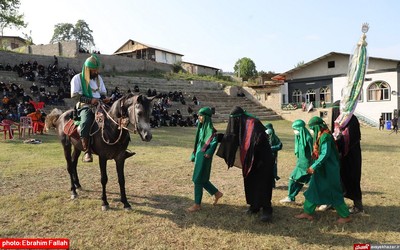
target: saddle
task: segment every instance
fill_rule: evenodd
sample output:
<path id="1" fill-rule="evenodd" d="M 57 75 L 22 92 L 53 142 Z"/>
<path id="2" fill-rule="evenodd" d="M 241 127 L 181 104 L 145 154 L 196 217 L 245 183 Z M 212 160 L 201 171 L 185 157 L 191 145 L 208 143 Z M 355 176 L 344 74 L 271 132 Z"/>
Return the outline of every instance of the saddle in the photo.
<path id="1" fill-rule="evenodd" d="M 66 135 L 75 139 L 78 140 L 80 139 L 80 136 L 78 132 L 78 125 L 75 124 L 75 120 L 71 119 L 69 119 L 67 123 L 65 125 L 63 130 Z"/>
<path id="2" fill-rule="evenodd" d="M 79 131 L 78 131 L 80 120 L 80 119 L 77 114 L 77 110 L 75 108 L 70 118 L 63 128 L 64 133 L 68 136 L 78 140 L 80 139 Z M 100 128 L 104 127 L 104 122 L 105 112 L 100 109 L 99 110 L 99 105 L 95 113 L 95 117 L 94 122 L 96 122 L 99 127 Z"/>

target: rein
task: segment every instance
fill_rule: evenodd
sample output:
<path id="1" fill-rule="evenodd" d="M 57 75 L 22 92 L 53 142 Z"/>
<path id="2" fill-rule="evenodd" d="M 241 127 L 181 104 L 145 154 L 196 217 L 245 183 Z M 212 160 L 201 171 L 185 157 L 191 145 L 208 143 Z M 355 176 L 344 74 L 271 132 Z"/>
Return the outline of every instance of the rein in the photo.
<path id="1" fill-rule="evenodd" d="M 99 131 L 101 127 L 101 135 L 104 142 L 109 145 L 114 145 L 119 142 L 122 136 L 122 132 L 124 128 L 126 130 L 129 132 L 137 133 L 137 128 L 138 126 L 136 116 L 136 108 L 134 103 L 133 106 L 134 120 L 133 127 L 134 125 L 134 130 L 127 128 L 130 122 L 129 121 L 124 114 L 120 115 L 122 116 L 119 120 L 119 122 L 115 121 L 113 117 L 110 116 L 110 115 L 105 108 L 105 105 L 99 103 L 97 110 L 101 108 L 103 112 L 101 113 L 105 113 L 109 120 L 111 120 L 114 124 L 118 126 L 118 130 L 120 130 L 119 136 L 118 137 L 114 142 L 110 142 L 105 139 L 104 134 L 104 124 L 102 126 L 99 125 L 99 128 L 93 133 L 89 135 L 91 136 L 95 134 Z M 93 126 L 95 122 L 93 122 L 92 124 L 92 128 Z M 104 121 L 105 120 L 101 121 L 104 123 Z M 121 103 L 121 107 L 122 109 L 122 105 Z"/>

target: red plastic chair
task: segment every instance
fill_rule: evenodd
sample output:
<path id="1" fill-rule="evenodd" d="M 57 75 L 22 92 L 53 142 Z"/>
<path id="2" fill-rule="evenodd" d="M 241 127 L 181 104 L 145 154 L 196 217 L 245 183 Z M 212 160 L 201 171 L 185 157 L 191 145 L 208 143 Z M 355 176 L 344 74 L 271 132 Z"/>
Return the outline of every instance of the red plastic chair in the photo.
<path id="1" fill-rule="evenodd" d="M 12 120 L 4 119 L 0 124 L 3 128 L 0 132 L 3 132 L 4 134 L 4 140 L 8 139 L 7 138 L 7 132 L 9 136 L 9 139 L 14 139 L 14 132 L 17 131 L 18 131 L 19 138 L 21 138 L 20 125 L 20 124 L 13 121 Z"/>
<path id="2" fill-rule="evenodd" d="M 26 133 L 26 129 L 28 132 L 28 136 L 30 136 L 33 131 L 33 125 L 31 117 L 23 116 L 24 117 L 20 117 L 20 135 L 24 138 Z"/>

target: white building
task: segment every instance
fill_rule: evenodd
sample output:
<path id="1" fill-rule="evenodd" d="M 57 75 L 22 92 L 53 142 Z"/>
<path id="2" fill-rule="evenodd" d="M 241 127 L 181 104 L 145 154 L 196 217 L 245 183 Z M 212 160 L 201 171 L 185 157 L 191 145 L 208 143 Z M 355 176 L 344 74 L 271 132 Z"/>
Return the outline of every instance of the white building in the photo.
<path id="1" fill-rule="evenodd" d="M 290 104 L 296 104 L 299 108 L 303 102 L 313 102 L 315 108 L 321 107 L 321 102 L 325 102 L 326 107 L 330 107 L 333 102 L 341 99 L 342 93 L 342 89 L 347 83 L 347 72 L 349 63 L 350 55 L 342 53 L 332 52 L 278 75 L 284 79 L 284 85 L 281 89 L 282 93 L 283 106 Z M 378 124 L 379 117 L 382 115 L 385 120 L 389 120 L 399 115 L 400 86 L 400 60 L 389 59 L 373 57 L 369 57 L 368 68 L 366 74 L 364 83 L 356 109 L 355 114 L 358 118 L 374 125 Z"/>

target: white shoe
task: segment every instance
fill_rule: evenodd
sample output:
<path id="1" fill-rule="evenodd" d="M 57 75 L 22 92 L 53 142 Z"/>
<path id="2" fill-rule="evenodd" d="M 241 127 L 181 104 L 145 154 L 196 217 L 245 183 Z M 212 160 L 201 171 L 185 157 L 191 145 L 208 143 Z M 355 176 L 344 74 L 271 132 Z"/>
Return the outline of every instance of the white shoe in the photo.
<path id="1" fill-rule="evenodd" d="M 280 199 L 280 203 L 293 203 L 295 202 L 288 197 L 287 197 L 285 198 L 281 200 Z"/>
<path id="2" fill-rule="evenodd" d="M 332 206 L 330 205 L 321 205 L 316 209 L 319 211 L 325 211 L 329 210 Z"/>

